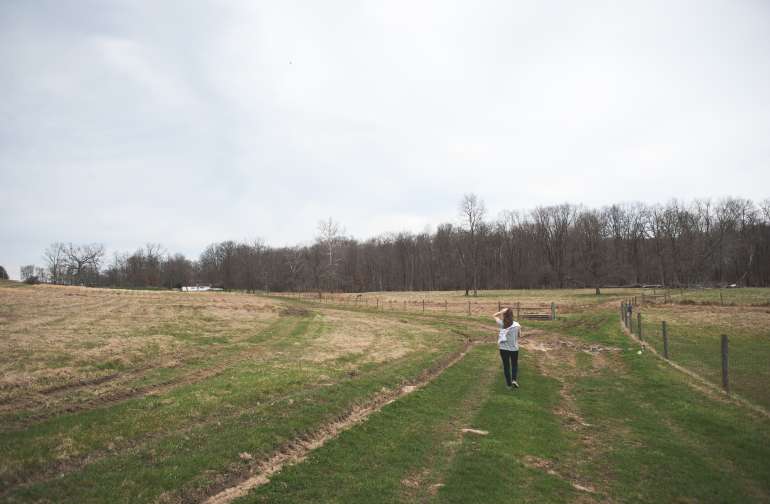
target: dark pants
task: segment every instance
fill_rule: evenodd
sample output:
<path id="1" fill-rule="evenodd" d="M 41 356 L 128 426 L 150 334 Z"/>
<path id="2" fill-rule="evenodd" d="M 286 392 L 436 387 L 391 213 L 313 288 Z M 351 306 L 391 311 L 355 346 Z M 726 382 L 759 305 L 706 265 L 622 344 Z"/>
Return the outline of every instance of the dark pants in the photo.
<path id="1" fill-rule="evenodd" d="M 518 351 L 512 351 L 500 349 L 500 354 L 503 364 L 503 369 L 507 386 L 511 386 L 512 380 L 517 380 L 518 362 Z"/>

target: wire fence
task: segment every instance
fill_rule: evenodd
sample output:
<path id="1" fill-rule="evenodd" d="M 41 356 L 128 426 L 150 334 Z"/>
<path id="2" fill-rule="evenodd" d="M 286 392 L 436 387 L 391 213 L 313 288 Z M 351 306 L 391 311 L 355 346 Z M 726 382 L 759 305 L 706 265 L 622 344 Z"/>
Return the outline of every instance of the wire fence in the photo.
<path id="1" fill-rule="evenodd" d="M 647 312 L 642 304 L 633 304 L 640 299 L 630 298 L 620 304 L 620 317 L 624 326 L 644 344 L 654 349 L 659 355 L 688 369 L 709 381 L 720 386 L 728 393 L 735 393 L 766 408 L 770 408 L 770 346 L 767 341 L 767 327 L 757 327 L 755 331 L 734 328 L 731 335 L 729 329 L 711 324 L 673 324 L 665 319 L 665 314 L 657 313 L 649 306 Z M 708 313 L 714 318 L 718 318 L 719 313 Z"/>
<path id="2" fill-rule="evenodd" d="M 770 291 L 766 288 L 648 288 L 642 289 L 639 295 L 632 298 L 634 305 L 671 304 L 723 306 L 770 306 Z"/>
<path id="3" fill-rule="evenodd" d="M 507 300 L 465 300 L 461 301 L 426 297 L 410 297 L 410 298 L 337 293 L 300 292 L 298 293 L 274 293 L 273 295 L 321 304 L 336 305 L 342 305 L 382 311 L 463 315 L 470 316 L 489 315 L 506 307 L 510 307 L 513 311 L 515 320 L 557 320 L 559 306 L 555 303 L 538 303 Z"/>

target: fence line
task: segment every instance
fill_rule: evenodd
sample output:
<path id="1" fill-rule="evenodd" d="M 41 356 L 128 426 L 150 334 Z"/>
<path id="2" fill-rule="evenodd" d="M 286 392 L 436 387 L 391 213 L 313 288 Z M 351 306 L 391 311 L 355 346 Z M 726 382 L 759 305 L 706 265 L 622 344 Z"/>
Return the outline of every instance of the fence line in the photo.
<path id="1" fill-rule="evenodd" d="M 731 373 L 735 375 L 735 370 L 729 359 L 729 337 L 723 333 L 717 341 L 713 341 L 712 355 L 718 355 L 721 366 L 721 383 L 717 383 L 673 360 L 679 355 L 671 353 L 670 344 L 677 342 L 671 341 L 670 326 L 666 320 L 660 322 L 660 332 L 656 324 L 645 324 L 642 311 L 638 310 L 634 318 L 635 307 L 641 308 L 641 305 L 635 305 L 636 298 L 632 297 L 620 303 L 620 321 L 625 331 L 645 348 L 675 368 L 696 379 L 714 390 L 720 390 L 736 401 L 769 418 L 770 412 L 766 408 L 733 393 L 731 389 Z M 662 346 L 662 355 L 655 347 L 659 339 Z"/>
<path id="2" fill-rule="evenodd" d="M 312 292 L 299 292 L 297 293 L 274 293 L 270 295 L 320 304 L 341 305 L 370 309 L 377 311 L 394 311 L 428 313 L 440 313 L 471 316 L 476 315 L 487 315 L 506 306 L 512 308 L 516 320 L 556 320 L 558 313 L 558 306 L 555 302 L 538 304 L 534 303 L 524 305 L 519 301 L 506 302 L 501 300 L 490 301 L 467 300 L 451 302 L 447 299 L 439 300 L 422 297 L 411 299 L 390 298 L 386 296 L 366 296 L 358 294 L 339 294 Z"/>

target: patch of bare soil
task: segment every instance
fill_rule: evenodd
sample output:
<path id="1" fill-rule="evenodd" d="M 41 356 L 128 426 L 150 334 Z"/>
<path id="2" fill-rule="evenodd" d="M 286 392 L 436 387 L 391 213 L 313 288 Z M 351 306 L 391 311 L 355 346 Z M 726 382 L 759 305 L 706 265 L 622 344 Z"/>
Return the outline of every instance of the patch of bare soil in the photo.
<path id="1" fill-rule="evenodd" d="M 324 443 L 357 424 L 363 422 L 372 414 L 378 411 L 387 404 L 427 384 L 444 371 L 462 359 L 466 355 L 470 344 L 465 349 L 424 372 L 412 382 L 406 383 L 394 390 L 388 390 L 374 396 L 365 403 L 353 406 L 349 411 L 331 422 L 322 426 L 313 432 L 287 442 L 269 457 L 262 460 L 250 460 L 246 464 L 240 459 L 231 466 L 231 471 L 205 492 L 211 496 L 204 501 L 209 504 L 223 504 L 245 495 L 252 489 L 268 482 L 270 477 L 281 470 L 284 466 L 298 463 L 305 459 L 310 452 L 324 445 Z M 183 496 L 166 494 L 160 500 L 164 502 L 178 502 L 205 496 Z"/>
<path id="2" fill-rule="evenodd" d="M 621 352 L 622 348 L 580 342 L 564 336 L 547 333 L 541 330 L 530 330 L 527 337 L 522 337 L 520 341 L 520 347 L 531 352 L 540 353 L 544 361 L 551 364 L 550 369 L 568 366 L 571 374 L 587 374 L 589 369 L 578 370 L 576 365 L 578 352 L 591 356 L 591 370 L 599 370 L 609 366 L 620 371 L 621 365 L 620 359 L 613 357 Z"/>
<path id="3" fill-rule="evenodd" d="M 312 315 L 312 312 L 304 308 L 291 305 L 284 307 L 279 312 L 281 316 L 289 316 L 306 317 Z"/>
<path id="4" fill-rule="evenodd" d="M 596 493 L 596 489 L 588 483 L 576 481 L 567 476 L 562 474 L 556 469 L 557 465 L 554 461 L 528 455 L 524 458 L 523 462 L 525 466 L 545 472 L 550 475 L 569 482 L 574 489 L 591 494 Z"/>

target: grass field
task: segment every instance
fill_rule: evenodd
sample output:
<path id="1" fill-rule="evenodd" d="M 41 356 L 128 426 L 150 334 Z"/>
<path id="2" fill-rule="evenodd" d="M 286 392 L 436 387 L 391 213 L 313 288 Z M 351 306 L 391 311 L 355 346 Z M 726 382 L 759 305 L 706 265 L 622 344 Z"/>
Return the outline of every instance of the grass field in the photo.
<path id="1" fill-rule="evenodd" d="M 692 370 L 716 384 L 721 384 L 721 359 L 720 338 L 723 333 L 729 337 L 729 364 L 731 388 L 735 393 L 740 394 L 770 409 L 770 307 L 746 305 L 671 305 L 650 305 L 639 308 L 642 314 L 642 328 L 644 340 L 662 354 L 663 350 L 662 322 L 666 320 L 669 345 L 669 357 L 674 361 Z"/>
<path id="2" fill-rule="evenodd" d="M 725 305 L 735 304 L 738 305 L 761 305 L 770 306 L 770 289 L 764 288 L 741 288 L 725 289 L 711 288 L 709 289 L 672 289 L 670 293 L 673 301 L 680 303 L 701 303 Z"/>
<path id="3" fill-rule="evenodd" d="M 332 304 L 232 293 L 192 293 L 107 290 L 2 283 L 0 295 L 0 502 L 202 502 L 302 502 L 563 502 L 648 501 L 711 502 L 770 502 L 770 419 L 696 383 L 648 353 L 643 353 L 619 328 L 616 302 L 630 293 L 607 293 L 602 301 L 583 301 L 584 291 L 545 291 L 537 293 L 582 307 L 555 321 L 525 323 L 520 362 L 522 388 L 514 392 L 504 388 L 489 318 L 407 310 L 376 311 L 371 305 Z M 714 322 L 698 311 L 703 306 L 655 306 L 656 314 L 682 327 L 702 327 Z M 759 310 L 739 332 L 757 354 L 766 348 L 768 323 Z M 743 394 L 762 405 L 769 363 L 754 363 L 756 391 Z M 737 326 L 739 319 L 721 313 L 717 322 Z"/>
<path id="4" fill-rule="evenodd" d="M 428 313 L 455 315 L 486 315 L 496 312 L 501 305 L 519 306 L 523 313 L 550 313 L 550 305 L 554 302 L 558 313 L 572 313 L 589 311 L 639 294 L 639 289 L 606 288 L 597 296 L 594 289 L 531 289 L 479 291 L 475 297 L 471 291 L 470 296 L 465 296 L 465 291 L 378 292 L 348 294 L 336 293 L 306 293 L 302 294 L 290 293 L 275 293 L 276 296 L 288 299 L 297 298 L 318 303 L 329 302 L 359 307 L 378 308 L 383 311 L 397 311 L 420 312 L 424 310 Z"/>

